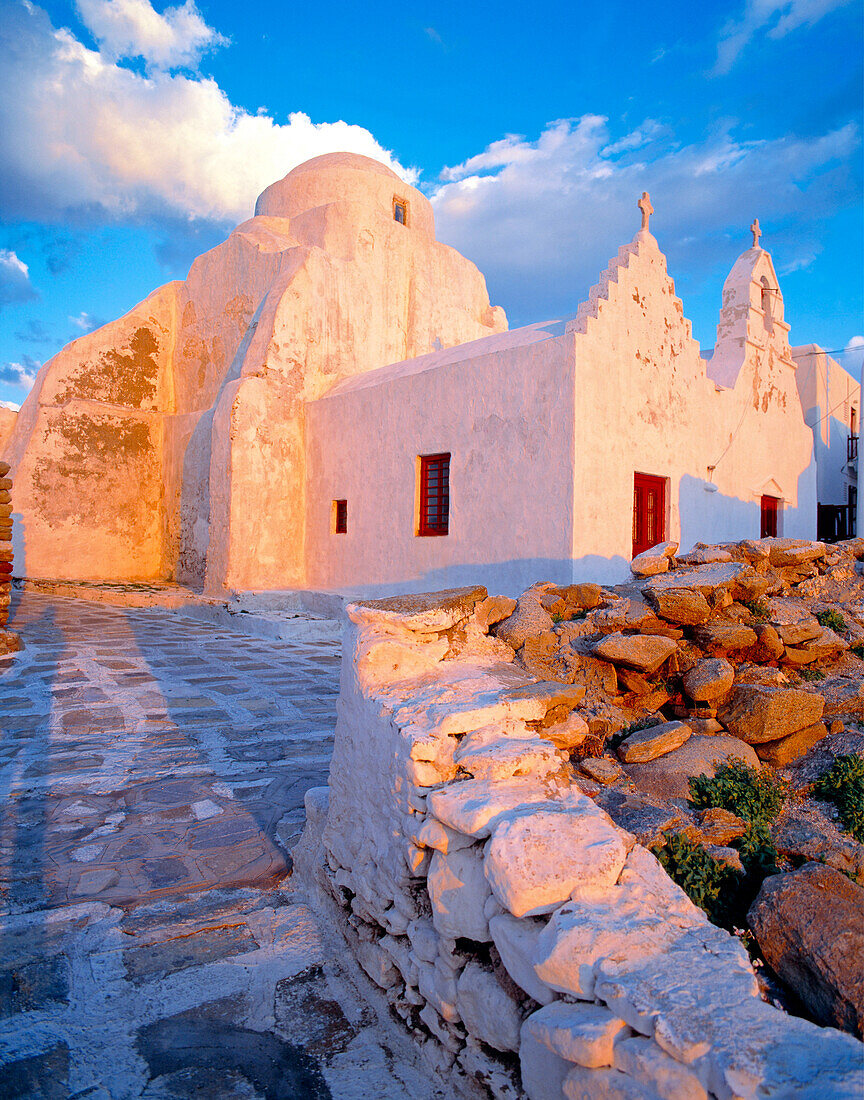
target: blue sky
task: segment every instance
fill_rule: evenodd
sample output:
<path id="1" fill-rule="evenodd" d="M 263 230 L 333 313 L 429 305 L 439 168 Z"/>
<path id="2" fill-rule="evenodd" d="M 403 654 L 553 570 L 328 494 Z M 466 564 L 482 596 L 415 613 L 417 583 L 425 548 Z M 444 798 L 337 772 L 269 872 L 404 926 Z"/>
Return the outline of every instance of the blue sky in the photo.
<path id="1" fill-rule="evenodd" d="M 439 237 L 473 259 L 486 275 L 492 301 L 506 308 L 512 325 L 574 311 L 615 251 L 638 230 L 637 197 L 647 188 L 655 209 L 652 225 L 702 347 L 712 347 L 723 278 L 750 239 L 747 226 L 758 215 L 779 272 L 793 343 L 819 342 L 857 374 L 864 354 L 862 163 L 862 9 L 857 0 L 748 0 L 726 3 L 548 5 L 530 14 L 524 3 L 279 4 L 191 3 L 173 7 L 144 0 L 89 0 L 45 4 L 0 0 L 0 400 L 21 403 L 39 366 L 71 338 L 123 313 L 164 281 L 184 277 L 194 256 L 216 243 L 251 212 L 258 191 L 310 156 L 344 147 L 378 157 L 421 186 L 435 206 Z"/>

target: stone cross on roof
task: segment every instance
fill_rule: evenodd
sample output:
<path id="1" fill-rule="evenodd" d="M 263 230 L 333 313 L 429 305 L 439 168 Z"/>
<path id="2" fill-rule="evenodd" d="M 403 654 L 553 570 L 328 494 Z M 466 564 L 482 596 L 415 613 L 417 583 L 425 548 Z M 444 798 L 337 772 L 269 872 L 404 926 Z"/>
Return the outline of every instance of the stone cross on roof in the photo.
<path id="1" fill-rule="evenodd" d="M 653 206 L 651 205 L 649 193 L 644 191 L 641 198 L 637 204 L 642 213 L 642 222 L 641 229 L 645 231 L 649 231 L 649 219 L 654 210 Z"/>
<path id="2" fill-rule="evenodd" d="M 757 217 L 751 225 L 750 229 L 753 235 L 753 241 L 752 248 L 759 248 L 759 238 L 761 235 L 761 231 L 758 219 Z"/>

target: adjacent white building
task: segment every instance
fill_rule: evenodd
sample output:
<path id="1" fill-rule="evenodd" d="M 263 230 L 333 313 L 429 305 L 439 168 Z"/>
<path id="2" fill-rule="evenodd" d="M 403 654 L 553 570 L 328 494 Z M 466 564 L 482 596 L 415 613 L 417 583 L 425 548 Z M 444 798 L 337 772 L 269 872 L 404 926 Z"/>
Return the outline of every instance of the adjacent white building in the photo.
<path id="1" fill-rule="evenodd" d="M 793 348 L 792 353 L 797 366 L 798 387 L 805 421 L 812 429 L 817 470 L 817 538 L 831 540 L 852 537 L 857 531 L 857 487 L 858 441 L 860 426 L 860 385 L 843 367 L 818 345 L 812 344 Z"/>
<path id="2" fill-rule="evenodd" d="M 756 243 L 739 258 L 724 285 L 716 346 L 707 360 L 700 354 L 657 242 L 646 227 L 615 258 L 574 316 L 503 333 L 346 379 L 307 407 L 307 574 L 309 587 L 373 592 L 388 588 L 435 588 L 483 580 L 499 590 L 517 592 L 541 576 L 565 583 L 586 579 L 622 581 L 634 553 L 669 537 L 687 548 L 697 541 L 713 542 L 772 534 L 806 538 L 815 536 L 818 474 L 813 434 L 802 413 L 797 364 L 789 345 L 783 300 L 770 255 Z M 421 521 L 431 507 L 423 482 L 424 465 L 447 458 L 447 529 L 424 530 Z M 338 532 L 332 520 L 337 499 L 343 521 Z M 819 452 L 833 462 L 837 443 Z"/>

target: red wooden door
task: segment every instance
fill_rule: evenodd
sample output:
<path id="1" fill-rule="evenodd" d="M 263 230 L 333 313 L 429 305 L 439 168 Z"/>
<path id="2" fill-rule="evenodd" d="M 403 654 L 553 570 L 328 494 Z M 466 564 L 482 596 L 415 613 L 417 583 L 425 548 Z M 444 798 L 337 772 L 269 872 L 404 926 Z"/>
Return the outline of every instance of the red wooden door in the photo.
<path id="1" fill-rule="evenodd" d="M 636 473 L 634 479 L 633 532 L 632 555 L 633 557 L 666 540 L 665 517 L 665 478 Z"/>
<path id="2" fill-rule="evenodd" d="M 777 532 L 778 506 L 779 502 L 778 498 L 766 495 L 761 496 L 761 527 L 760 538 L 773 537 L 777 537 Z"/>

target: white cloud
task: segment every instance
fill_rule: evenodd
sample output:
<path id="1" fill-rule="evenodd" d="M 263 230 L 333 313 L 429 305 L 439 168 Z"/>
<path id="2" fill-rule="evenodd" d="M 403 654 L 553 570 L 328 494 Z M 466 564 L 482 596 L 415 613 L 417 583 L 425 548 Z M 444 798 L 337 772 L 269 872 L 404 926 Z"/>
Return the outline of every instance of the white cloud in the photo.
<path id="1" fill-rule="evenodd" d="M 180 7 L 169 7 L 160 15 L 147 0 L 76 0 L 76 7 L 83 23 L 99 43 L 101 52 L 110 59 L 142 57 L 154 69 L 195 68 L 203 53 L 217 46 L 226 44 L 227 40 L 205 23 L 192 0 L 188 0 Z"/>
<path id="2" fill-rule="evenodd" d="M 408 176 L 367 129 L 344 122 L 316 123 L 297 112 L 281 125 L 265 114 L 251 114 L 233 105 L 215 80 L 156 70 L 145 76 L 118 65 L 106 53 L 88 49 L 68 29 L 54 30 L 45 12 L 29 3 L 24 6 L 0 0 L 0 23 L 5 24 L 0 52 L 0 213 L 33 220 L 69 217 L 74 210 L 83 215 L 124 217 L 163 214 L 233 223 L 251 216 L 255 198 L 263 188 L 309 157 L 339 150 L 363 153 Z"/>
<path id="3" fill-rule="evenodd" d="M 28 267 L 17 255 L 14 251 L 0 248 L 0 309 L 9 304 L 31 300 L 38 296 L 30 280 Z"/>
<path id="4" fill-rule="evenodd" d="M 33 385 L 41 363 L 29 356 L 23 355 L 20 362 L 8 362 L 0 367 L 0 382 L 18 388 L 29 391 Z"/>
<path id="5" fill-rule="evenodd" d="M 0 408 L 2 408 L 17 412 L 20 410 L 20 404 L 14 402 L 8 401 L 0 400 Z"/>
<path id="6" fill-rule="evenodd" d="M 832 352 L 832 357 L 851 374 L 856 381 L 860 381 L 864 364 L 864 335 L 854 335 L 849 340 L 844 349 Z"/>
<path id="7" fill-rule="evenodd" d="M 758 215 L 766 232 L 765 244 L 770 250 L 789 219 L 795 230 L 784 241 L 783 258 L 791 268 L 813 260 L 819 249 L 818 219 L 854 198 L 854 186 L 842 172 L 843 165 L 860 143 L 857 129 L 850 125 L 811 140 L 787 138 L 765 141 L 740 141 L 730 129 L 721 130 L 696 143 L 682 146 L 659 127 L 644 123 L 612 140 L 606 120 L 589 114 L 580 119 L 555 121 L 535 141 L 509 136 L 471 159 L 442 173 L 442 183 L 432 195 L 439 237 L 473 259 L 484 272 L 497 299 L 506 302 L 517 321 L 575 309 L 606 263 L 613 247 L 632 238 L 640 223 L 636 202 L 643 189 L 649 190 L 656 212 L 650 225 L 676 266 L 696 266 L 705 274 L 715 259 L 729 260 L 730 239 L 747 248 L 749 223 Z"/>
<path id="8" fill-rule="evenodd" d="M 83 312 L 77 316 L 69 316 L 68 321 L 82 333 L 87 334 L 102 326 L 105 322 L 92 316 L 86 312 Z"/>
<path id="9" fill-rule="evenodd" d="M 727 22 L 720 34 L 715 69 L 716 74 L 728 73 L 744 49 L 759 32 L 765 30 L 769 38 L 778 39 L 801 27 L 811 26 L 833 11 L 847 4 L 851 0 L 746 0 L 743 13 L 739 19 Z"/>

